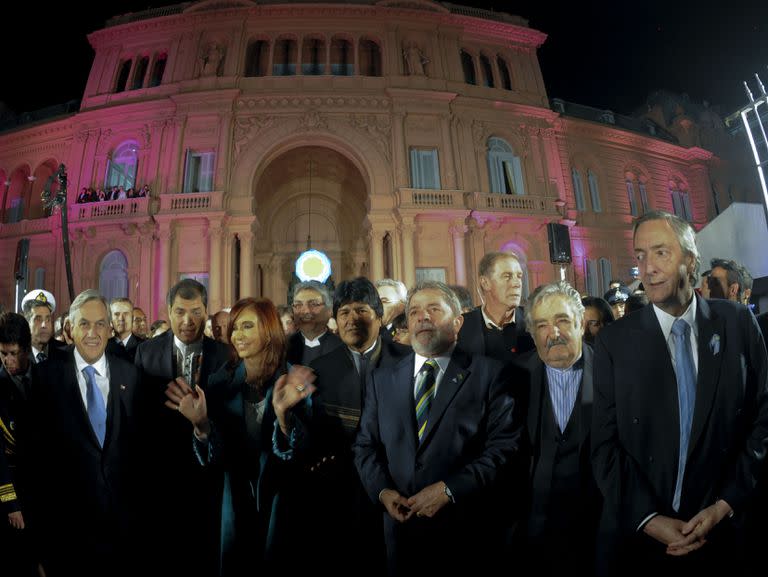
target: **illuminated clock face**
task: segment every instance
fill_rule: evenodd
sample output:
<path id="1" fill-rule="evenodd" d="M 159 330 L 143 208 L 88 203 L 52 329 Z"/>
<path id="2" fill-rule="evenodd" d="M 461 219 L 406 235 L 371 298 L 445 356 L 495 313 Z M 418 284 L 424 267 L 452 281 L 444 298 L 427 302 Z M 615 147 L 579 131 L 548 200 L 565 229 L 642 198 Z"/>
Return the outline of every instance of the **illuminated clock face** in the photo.
<path id="1" fill-rule="evenodd" d="M 323 253 L 317 250 L 312 249 L 304 252 L 297 258 L 295 268 L 296 276 L 302 281 L 307 281 L 314 280 L 323 283 L 331 276 L 331 263 L 329 258 Z"/>

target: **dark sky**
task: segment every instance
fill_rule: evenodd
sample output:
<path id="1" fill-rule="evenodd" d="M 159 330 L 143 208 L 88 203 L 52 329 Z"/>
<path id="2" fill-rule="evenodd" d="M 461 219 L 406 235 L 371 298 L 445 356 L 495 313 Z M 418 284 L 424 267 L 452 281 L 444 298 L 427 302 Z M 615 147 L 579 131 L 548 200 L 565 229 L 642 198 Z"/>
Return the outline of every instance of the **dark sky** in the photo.
<path id="1" fill-rule="evenodd" d="M 756 71 L 768 85 L 768 0 L 650 0 L 631 2 L 601 0 L 559 3 L 542 0 L 454 0 L 454 3 L 507 11 L 528 18 L 531 26 L 549 34 L 539 55 L 549 96 L 628 114 L 643 104 L 648 93 L 661 89 L 687 93 L 694 101 L 708 100 L 726 115 L 747 102 L 741 81 L 752 80 Z M 85 34 L 101 27 L 106 19 L 114 15 L 175 3 L 161 0 L 113 0 L 78 9 L 79 15 L 66 16 L 66 6 L 46 11 L 33 1 L 17 2 L 5 21 L 6 39 L 1 60 L 3 75 L 0 85 L 0 100 L 17 113 L 81 97 L 93 56 Z"/>

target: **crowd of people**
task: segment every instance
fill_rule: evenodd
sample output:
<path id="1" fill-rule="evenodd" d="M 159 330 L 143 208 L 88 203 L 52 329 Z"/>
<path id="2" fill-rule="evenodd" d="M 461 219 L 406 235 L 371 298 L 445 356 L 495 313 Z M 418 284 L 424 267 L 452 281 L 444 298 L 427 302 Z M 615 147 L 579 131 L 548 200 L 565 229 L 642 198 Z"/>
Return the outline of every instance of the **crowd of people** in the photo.
<path id="1" fill-rule="evenodd" d="M 142 198 L 151 196 L 151 191 L 149 185 L 145 185 L 140 188 L 129 187 L 127 191 L 123 185 L 117 186 L 107 187 L 106 190 L 102 188 L 95 189 L 91 187 L 83 187 L 76 198 L 76 203 L 80 204 L 85 203 Z"/>
<path id="2" fill-rule="evenodd" d="M 3 575 L 131 575 L 150 567 L 159 574 L 207 577 L 286 573 L 408 575 L 507 566 L 536 567 L 539 574 L 636 575 L 714 573 L 761 575 L 760 546 L 768 535 L 762 521 L 768 510 L 765 455 L 768 448 L 768 356 L 763 335 L 765 315 L 757 319 L 747 305 L 752 280 L 745 268 L 725 258 L 713 260 L 702 290 L 695 289 L 701 263 L 690 224 L 665 212 L 649 212 L 635 222 L 633 239 L 640 278 L 630 288 L 617 281 L 603 298 L 581 295 L 564 280 L 535 287 L 522 307 L 524 270 L 514 252 L 490 252 L 482 258 L 476 276 L 482 303 L 476 308 L 467 289 L 425 280 L 408 289 L 398 280 L 344 279 L 334 290 L 316 281 L 297 283 L 288 306 L 249 296 L 209 316 L 206 287 L 189 278 L 176 283 L 167 294 L 167 320 L 153 322 L 126 297 L 107 302 L 95 289 L 81 292 L 54 327 L 55 297 L 46 290 L 33 290 L 25 297 L 21 314 L 0 314 L 0 501 L 8 519 L 0 529 Z"/>

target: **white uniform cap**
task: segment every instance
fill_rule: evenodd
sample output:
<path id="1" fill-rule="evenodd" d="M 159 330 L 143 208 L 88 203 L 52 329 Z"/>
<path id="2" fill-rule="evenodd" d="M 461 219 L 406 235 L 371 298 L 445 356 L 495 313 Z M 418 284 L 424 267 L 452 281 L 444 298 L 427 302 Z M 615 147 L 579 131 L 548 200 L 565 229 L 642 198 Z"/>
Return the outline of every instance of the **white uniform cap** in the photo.
<path id="1" fill-rule="evenodd" d="M 26 302 L 33 300 L 40 305 L 48 305 L 51 309 L 52 314 L 55 311 L 56 303 L 54 295 L 50 292 L 43 289 L 35 289 L 28 292 L 24 297 L 21 304 L 22 310 Z"/>

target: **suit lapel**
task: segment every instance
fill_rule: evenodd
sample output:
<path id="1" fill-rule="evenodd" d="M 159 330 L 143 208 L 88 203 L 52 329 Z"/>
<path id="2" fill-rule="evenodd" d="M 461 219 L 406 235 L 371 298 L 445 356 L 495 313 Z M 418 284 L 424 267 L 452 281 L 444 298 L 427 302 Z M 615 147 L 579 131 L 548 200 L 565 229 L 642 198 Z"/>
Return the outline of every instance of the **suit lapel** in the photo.
<path id="1" fill-rule="evenodd" d="M 705 300 L 697 298 L 698 356 L 698 364 L 695 408 L 693 418 L 688 454 L 690 455 L 700 437 L 709 416 L 717 387 L 719 373 L 723 355 L 722 351 L 725 344 L 724 339 L 725 335 L 723 319 L 716 317 Z"/>
<path id="2" fill-rule="evenodd" d="M 593 349 L 588 345 L 584 345 L 582 349 L 583 361 L 583 367 L 580 391 L 580 405 L 581 413 L 579 437 L 580 442 L 580 446 L 586 442 L 591 429 L 591 422 L 593 398 L 593 387 L 592 376 L 593 368 Z"/>
<path id="3" fill-rule="evenodd" d="M 544 374 L 544 364 L 540 359 L 535 351 L 526 364 L 530 374 L 530 396 L 527 419 L 528 434 L 532 447 L 538 446 L 541 417 L 542 403 L 545 387 Z"/>
<path id="4" fill-rule="evenodd" d="M 391 377 L 392 381 L 384 386 L 388 387 L 393 396 L 395 414 L 399 415 L 405 435 L 404 447 L 417 447 L 417 437 L 414 400 L 413 381 L 413 376 L 415 357 L 415 353 L 410 353 L 397 364 L 391 372 L 383 370 L 381 372 Z"/>
<path id="5" fill-rule="evenodd" d="M 437 388 L 437 393 L 432 402 L 425 431 L 419 450 L 426 445 L 432 432 L 439 422 L 443 414 L 470 374 L 468 367 L 471 362 L 471 357 L 456 347 L 453 353 L 449 364 Z M 415 416 L 415 409 L 410 412 Z"/>

